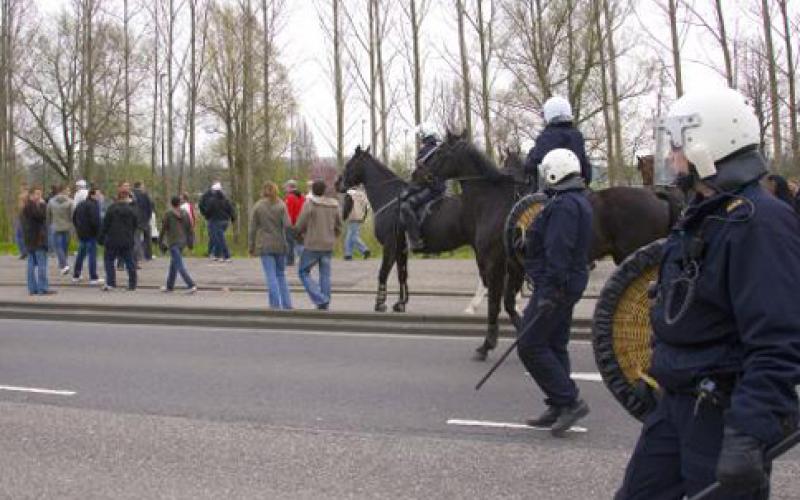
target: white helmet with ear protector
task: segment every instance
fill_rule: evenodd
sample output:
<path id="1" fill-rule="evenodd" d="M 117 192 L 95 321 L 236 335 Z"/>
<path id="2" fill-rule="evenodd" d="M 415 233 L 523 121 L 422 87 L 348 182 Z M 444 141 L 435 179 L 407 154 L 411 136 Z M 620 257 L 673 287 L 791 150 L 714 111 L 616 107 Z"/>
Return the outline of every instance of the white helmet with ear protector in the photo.
<path id="1" fill-rule="evenodd" d="M 555 96 L 548 99 L 543 106 L 543 114 L 545 123 L 549 124 L 557 119 L 564 121 L 570 121 L 573 119 L 571 106 L 568 100 L 563 97 Z"/>
<path id="2" fill-rule="evenodd" d="M 571 175 L 581 173 L 581 168 L 579 159 L 571 150 L 565 149 L 554 149 L 545 155 L 540 166 L 546 183 L 551 186 L 557 184 Z"/>
<path id="3" fill-rule="evenodd" d="M 728 88 L 718 88 L 708 90 L 689 92 L 673 103 L 667 116 L 657 121 L 657 127 L 668 134 L 673 148 L 682 148 L 687 160 L 694 165 L 700 178 L 705 179 L 717 174 L 716 163 L 743 148 L 760 144 L 760 128 L 754 112 L 744 95 L 736 90 Z"/>

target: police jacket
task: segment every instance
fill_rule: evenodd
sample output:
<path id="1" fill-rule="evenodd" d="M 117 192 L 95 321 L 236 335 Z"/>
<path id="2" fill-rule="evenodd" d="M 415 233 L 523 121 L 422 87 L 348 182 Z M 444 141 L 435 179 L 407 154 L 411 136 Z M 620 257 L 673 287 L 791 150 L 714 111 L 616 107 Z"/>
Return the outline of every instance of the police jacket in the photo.
<path id="1" fill-rule="evenodd" d="M 100 210 L 98 202 L 92 198 L 88 198 L 78 204 L 72 216 L 73 224 L 75 227 L 78 238 L 82 240 L 95 239 L 98 237 L 100 230 Z"/>
<path id="2" fill-rule="evenodd" d="M 549 123 L 537 138 L 534 146 L 530 151 L 525 162 L 524 168 L 526 175 L 531 176 L 535 185 L 533 190 L 538 190 L 539 166 L 547 154 L 552 150 L 562 148 L 571 150 L 578 157 L 581 167 L 581 174 L 587 186 L 592 182 L 592 169 L 586 154 L 584 138 L 580 131 L 575 128 L 571 122 Z"/>
<path id="3" fill-rule="evenodd" d="M 422 145 L 417 155 L 416 160 L 417 165 L 424 165 L 428 160 L 431 154 L 440 144 L 434 139 L 427 139 Z M 446 191 L 446 185 L 445 181 L 434 176 L 429 182 L 426 182 L 424 186 L 431 190 L 435 195 L 440 195 Z"/>
<path id="4" fill-rule="evenodd" d="M 583 189 L 572 189 L 556 193 L 547 203 L 527 232 L 524 264 L 526 273 L 534 282 L 537 296 L 558 302 L 564 298 L 576 298 L 581 296 L 588 283 L 588 260 L 592 234 L 592 209 Z"/>
<path id="5" fill-rule="evenodd" d="M 734 381 L 730 407 L 725 413 L 725 423 L 770 445 L 780 440 L 789 426 L 797 420 L 798 404 L 795 386 L 800 383 L 800 310 L 797 306 L 800 288 L 800 221 L 789 207 L 763 190 L 755 180 L 733 192 L 693 201 L 668 238 L 659 273 L 656 299 L 650 313 L 654 333 L 654 350 L 650 372 L 663 388 L 678 391 L 689 389 L 707 375 Z M 690 283 L 696 274 L 691 298 Z M 685 314 L 678 313 L 685 304 Z"/>

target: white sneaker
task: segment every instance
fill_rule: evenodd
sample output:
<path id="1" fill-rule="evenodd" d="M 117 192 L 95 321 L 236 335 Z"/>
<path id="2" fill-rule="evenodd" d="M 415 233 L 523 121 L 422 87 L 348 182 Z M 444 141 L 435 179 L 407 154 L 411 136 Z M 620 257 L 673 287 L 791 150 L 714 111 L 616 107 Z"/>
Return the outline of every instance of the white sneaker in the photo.
<path id="1" fill-rule="evenodd" d="M 160 291 L 164 293 L 168 293 L 174 291 L 171 289 L 169 289 L 165 286 L 161 286 L 160 289 Z"/>
<path id="2" fill-rule="evenodd" d="M 225 259 L 221 262 L 227 263 L 231 263 L 233 262 L 232 259 L 228 258 L 229 259 Z"/>
<path id="3" fill-rule="evenodd" d="M 196 293 L 198 289 L 197 286 L 190 287 L 192 288 L 187 289 L 185 293 L 188 295 L 192 295 Z"/>
<path id="4" fill-rule="evenodd" d="M 62 275 L 66 275 L 68 274 L 70 270 L 70 266 L 68 265 L 61 269 L 61 273 Z"/>
<path id="5" fill-rule="evenodd" d="M 104 284 L 101 288 L 102 291 L 107 292 L 111 292 L 115 290 L 115 287 L 110 286 L 106 284 Z"/>
<path id="6" fill-rule="evenodd" d="M 90 280 L 89 283 L 90 286 L 96 286 L 104 284 L 104 280 L 99 278 L 96 280 Z"/>
<path id="7" fill-rule="evenodd" d="M 81 280 L 79 279 L 81 278 L 72 277 L 71 280 L 72 283 L 75 284 L 79 284 Z"/>

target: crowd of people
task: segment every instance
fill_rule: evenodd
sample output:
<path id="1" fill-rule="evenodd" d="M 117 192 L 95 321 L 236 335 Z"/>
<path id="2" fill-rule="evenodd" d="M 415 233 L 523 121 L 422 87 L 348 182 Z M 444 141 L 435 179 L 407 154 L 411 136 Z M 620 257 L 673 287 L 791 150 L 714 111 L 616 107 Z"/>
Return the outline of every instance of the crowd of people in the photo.
<path id="1" fill-rule="evenodd" d="M 117 271 L 126 270 L 128 279 L 126 289 L 132 291 L 138 287 L 138 272 L 143 263 L 154 259 L 152 246 L 155 242 L 163 254 L 171 260 L 162 292 L 173 292 L 179 275 L 189 293 L 196 293 L 197 285 L 190 275 L 183 257 L 184 249 L 194 249 L 197 214 L 188 193 L 171 198 L 158 227 L 155 204 L 142 182 L 118 184 L 116 195 L 109 201 L 100 190 L 80 179 L 75 185 L 74 197 L 70 185 L 53 186 L 48 197 L 43 196 L 42 188 L 22 186 L 19 194 L 15 233 L 21 259 L 27 259 L 27 284 L 30 295 L 45 295 L 57 293 L 49 287 L 47 268 L 48 253 L 55 254 L 61 275 L 71 274 L 72 283 L 81 283 L 85 267 L 89 285 L 108 291 L 117 289 Z M 321 179 L 309 183 L 309 192 L 303 195 L 294 179 L 285 183 L 283 198 L 276 183 L 265 182 L 261 197 L 252 210 L 249 221 L 248 248 L 250 255 L 261 259 L 269 305 L 273 309 L 292 309 L 292 301 L 286 277 L 286 268 L 298 262 L 298 275 L 315 308 L 327 310 L 331 300 L 331 261 L 337 241 L 345 225 L 344 260 L 352 260 L 355 251 L 365 259 L 370 258 L 370 250 L 360 237 L 360 230 L 369 213 L 369 204 L 363 191 L 352 189 L 345 194 L 341 209 L 337 197 L 328 194 L 328 186 Z M 233 262 L 225 231 L 236 221 L 236 208 L 223 190 L 221 182 L 215 181 L 200 197 L 196 210 L 206 219 L 208 234 L 207 256 L 214 262 L 227 263 Z M 77 252 L 71 266 L 69 256 L 70 239 L 74 235 L 78 238 Z M 103 247 L 103 279 L 98 272 L 98 245 Z M 312 277 L 313 268 L 317 268 L 317 277 Z"/>

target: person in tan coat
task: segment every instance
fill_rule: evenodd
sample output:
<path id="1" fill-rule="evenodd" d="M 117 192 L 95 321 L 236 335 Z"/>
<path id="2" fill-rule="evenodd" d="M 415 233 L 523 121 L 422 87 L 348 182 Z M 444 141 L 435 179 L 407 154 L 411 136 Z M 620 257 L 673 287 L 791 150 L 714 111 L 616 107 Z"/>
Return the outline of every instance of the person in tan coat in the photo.
<path id="1" fill-rule="evenodd" d="M 305 289 L 314 304 L 321 310 L 327 310 L 331 299 L 331 261 L 334 247 L 342 227 L 338 203 L 336 199 L 325 196 L 326 186 L 325 182 L 321 180 L 315 180 L 312 185 L 313 197 L 307 198 L 295 227 L 298 237 L 302 239 L 304 247 L 299 266 L 299 275 Z M 319 265 L 319 282 L 314 281 L 310 274 L 312 267 Z"/>
<path id="2" fill-rule="evenodd" d="M 262 197 L 253 208 L 250 216 L 249 233 L 249 249 L 250 255 L 260 257 L 267 287 L 269 304 L 272 309 L 292 309 L 292 301 L 285 274 L 288 247 L 286 238 L 287 230 L 291 227 L 289 215 L 285 203 L 279 198 L 277 185 L 272 182 L 266 182 L 263 187 Z"/>

